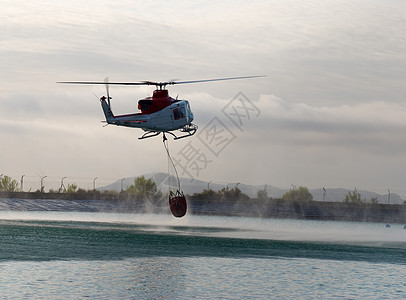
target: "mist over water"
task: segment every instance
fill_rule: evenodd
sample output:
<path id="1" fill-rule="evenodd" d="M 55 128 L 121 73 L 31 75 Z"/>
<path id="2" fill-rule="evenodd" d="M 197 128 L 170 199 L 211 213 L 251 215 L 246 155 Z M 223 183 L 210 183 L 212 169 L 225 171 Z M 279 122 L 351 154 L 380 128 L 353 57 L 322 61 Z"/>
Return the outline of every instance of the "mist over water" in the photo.
<path id="1" fill-rule="evenodd" d="M 179 219 L 167 214 L 140 214 L 118 213 L 72 212 L 26 211 L 0 211 L 0 221 L 31 221 L 80 222 L 136 226 L 142 226 L 143 230 L 148 231 L 176 234 L 234 238 L 297 241 L 351 242 L 356 243 L 400 243 L 406 242 L 406 230 L 402 224 L 394 224 L 389 225 L 380 223 L 373 223 L 303 220 L 281 219 L 269 219 L 242 217 L 225 217 L 193 215 L 189 214 Z"/>

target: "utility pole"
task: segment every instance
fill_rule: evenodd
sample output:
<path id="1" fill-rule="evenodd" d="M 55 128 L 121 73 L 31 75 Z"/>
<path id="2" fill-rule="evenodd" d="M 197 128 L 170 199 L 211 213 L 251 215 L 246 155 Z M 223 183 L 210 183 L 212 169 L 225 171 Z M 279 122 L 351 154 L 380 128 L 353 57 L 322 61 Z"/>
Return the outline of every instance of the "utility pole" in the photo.
<path id="1" fill-rule="evenodd" d="M 40 190 L 42 194 L 44 191 L 44 184 L 43 183 L 44 179 L 48 176 L 43 176 L 41 179 L 41 189 Z"/>
<path id="2" fill-rule="evenodd" d="M 209 181 L 208 184 L 208 192 L 210 189 L 210 183 L 213 181 Z"/>
<path id="3" fill-rule="evenodd" d="M 123 182 L 125 179 L 124 177 L 121 181 L 121 192 L 123 192 Z"/>
<path id="4" fill-rule="evenodd" d="M 21 185 L 21 192 L 23 192 L 24 191 L 23 186 L 23 180 L 25 176 L 26 175 L 22 175 L 21 178 L 20 187 Z"/>
<path id="5" fill-rule="evenodd" d="M 388 188 L 388 204 L 390 204 L 390 191 Z"/>
<path id="6" fill-rule="evenodd" d="M 93 189 L 95 192 L 95 185 L 96 179 L 99 177 L 95 177 L 93 181 Z"/>
<path id="7" fill-rule="evenodd" d="M 61 185 L 59 190 L 59 194 L 62 190 L 66 190 L 66 186 L 65 188 L 63 181 L 64 181 L 64 179 L 68 178 L 66 176 L 62 178 L 61 181 Z"/>

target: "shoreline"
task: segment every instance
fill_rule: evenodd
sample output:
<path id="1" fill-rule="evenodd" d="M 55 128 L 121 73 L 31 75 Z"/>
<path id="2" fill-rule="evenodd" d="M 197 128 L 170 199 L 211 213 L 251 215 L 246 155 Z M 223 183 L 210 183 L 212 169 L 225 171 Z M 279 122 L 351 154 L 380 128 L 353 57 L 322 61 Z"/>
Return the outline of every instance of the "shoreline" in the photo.
<path id="1" fill-rule="evenodd" d="M 356 204 L 349 204 L 341 202 L 293 201 L 278 199 L 258 199 L 252 198 L 247 200 L 237 199 L 224 199 L 204 198 L 200 196 L 186 196 L 188 207 L 188 212 L 197 215 L 229 216 L 265 218 L 323 220 L 340 221 L 370 222 L 406 224 L 406 205 L 392 204 L 372 204 L 368 203 Z M 165 196 L 158 198 L 150 198 L 132 197 L 122 194 L 94 193 L 62 193 L 0 192 L 0 210 L 25 211 L 23 210 L 64 211 L 113 212 L 170 214 L 168 200 Z"/>

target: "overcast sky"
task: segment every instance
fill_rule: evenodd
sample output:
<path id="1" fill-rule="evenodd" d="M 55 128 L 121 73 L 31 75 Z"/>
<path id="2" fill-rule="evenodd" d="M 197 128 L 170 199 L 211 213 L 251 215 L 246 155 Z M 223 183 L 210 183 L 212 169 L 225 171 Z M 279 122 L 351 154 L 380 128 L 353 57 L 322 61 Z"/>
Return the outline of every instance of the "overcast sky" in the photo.
<path id="1" fill-rule="evenodd" d="M 152 172 L 167 172 L 168 164 L 161 138 L 139 141 L 142 130 L 111 126 L 103 127 L 103 115 L 97 98 L 105 94 L 104 87 L 60 85 L 57 81 L 82 80 L 102 80 L 108 75 L 111 81 L 170 80 L 191 80 L 223 77 L 268 74 L 266 78 L 171 86 L 171 96 L 190 100 L 199 130 L 195 136 L 178 141 L 170 140 L 169 146 L 183 176 L 220 183 L 235 182 L 282 187 L 305 186 L 309 188 L 336 187 L 366 189 L 382 194 L 390 190 L 406 198 L 406 83 L 406 2 L 397 0 L 378 1 L 372 0 L 275 1 L 271 0 L 233 1 L 36 1 L 15 0 L 3 1 L 0 13 L 0 173 L 18 180 L 25 174 L 25 189 L 38 190 L 41 176 L 46 176 L 46 187 L 58 186 L 62 178 L 66 176 L 65 184 L 74 183 L 90 189 L 95 176 L 99 186 L 124 178 Z M 113 111 L 117 114 L 137 112 L 137 100 L 152 94 L 153 87 L 111 87 Z"/>

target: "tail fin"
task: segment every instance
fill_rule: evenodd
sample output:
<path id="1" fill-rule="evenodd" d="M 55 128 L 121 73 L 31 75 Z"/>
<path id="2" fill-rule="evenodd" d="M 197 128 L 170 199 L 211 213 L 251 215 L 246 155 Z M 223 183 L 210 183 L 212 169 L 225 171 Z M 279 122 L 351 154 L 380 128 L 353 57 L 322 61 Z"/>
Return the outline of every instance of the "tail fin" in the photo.
<path id="1" fill-rule="evenodd" d="M 107 123 L 111 124 L 112 123 L 113 123 L 115 117 L 113 113 L 109 104 L 107 103 L 106 98 L 106 97 L 102 96 L 104 97 L 100 98 L 101 104 L 104 114 L 106 118 Z"/>

